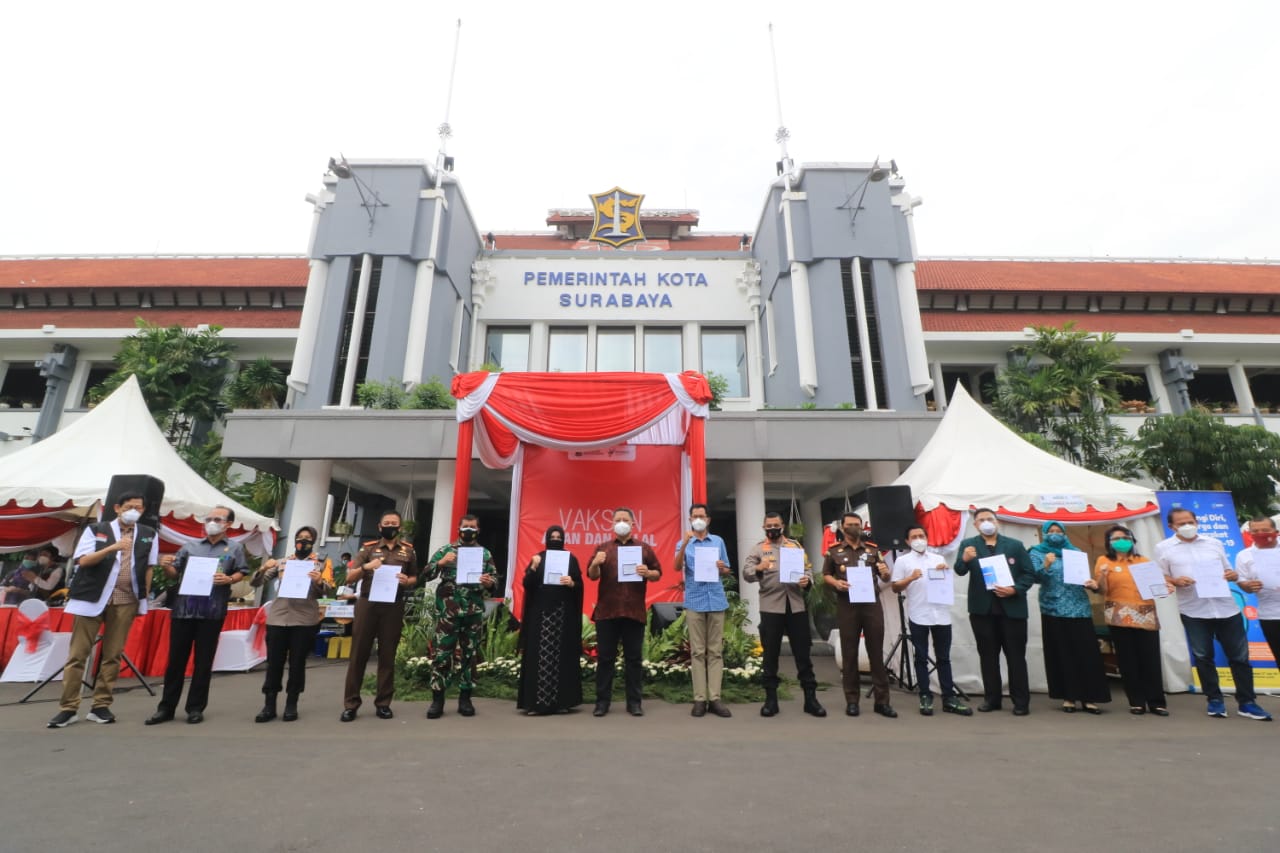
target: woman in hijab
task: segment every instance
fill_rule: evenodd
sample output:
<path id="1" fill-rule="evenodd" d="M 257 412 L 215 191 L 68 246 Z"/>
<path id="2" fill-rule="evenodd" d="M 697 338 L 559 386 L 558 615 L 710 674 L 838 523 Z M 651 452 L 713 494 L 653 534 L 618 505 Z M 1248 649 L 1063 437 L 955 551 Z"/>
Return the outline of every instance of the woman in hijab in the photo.
<path id="1" fill-rule="evenodd" d="M 1074 714 L 1078 703 L 1088 713 L 1101 714 L 1098 703 L 1110 702 L 1111 698 L 1092 617 L 1092 607 L 1085 589 L 1097 589 L 1097 583 L 1091 578 L 1082 585 L 1064 583 L 1062 551 L 1079 551 L 1067 538 L 1063 525 L 1051 521 L 1042 525 L 1042 542 L 1029 549 L 1033 567 L 1041 587 L 1039 597 L 1042 625 L 1043 649 L 1049 696 L 1063 700 L 1062 711 Z"/>
<path id="2" fill-rule="evenodd" d="M 547 528 L 545 536 L 545 549 L 532 557 L 523 575 L 524 598 L 522 626 L 523 650 L 517 708 L 529 715 L 564 713 L 583 702 L 580 667 L 583 589 L 581 569 L 575 555 L 564 552 L 565 532 L 559 525 Z"/>

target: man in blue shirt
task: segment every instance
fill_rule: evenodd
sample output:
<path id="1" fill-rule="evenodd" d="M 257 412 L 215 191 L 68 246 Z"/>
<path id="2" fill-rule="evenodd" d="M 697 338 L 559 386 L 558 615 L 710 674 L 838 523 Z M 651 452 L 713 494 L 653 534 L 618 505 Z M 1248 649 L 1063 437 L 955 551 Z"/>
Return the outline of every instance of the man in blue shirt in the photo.
<path id="1" fill-rule="evenodd" d="M 677 550 L 675 561 L 676 570 L 682 572 L 685 592 L 684 610 L 690 645 L 694 702 L 691 716 L 702 717 L 708 710 L 720 717 L 731 717 L 731 712 L 720 700 L 723 671 L 723 643 L 725 616 L 728 604 L 721 578 L 731 572 L 725 543 L 719 536 L 709 533 L 709 516 L 706 504 L 696 503 L 690 506 L 690 530 L 685 533 Z M 708 578 L 713 566 L 715 575 Z"/>

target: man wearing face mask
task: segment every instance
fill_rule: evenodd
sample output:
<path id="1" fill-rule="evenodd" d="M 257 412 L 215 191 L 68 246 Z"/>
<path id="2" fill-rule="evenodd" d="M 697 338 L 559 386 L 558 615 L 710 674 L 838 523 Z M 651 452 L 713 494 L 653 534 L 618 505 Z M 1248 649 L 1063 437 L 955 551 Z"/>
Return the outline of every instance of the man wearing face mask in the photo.
<path id="1" fill-rule="evenodd" d="M 911 551 L 896 557 L 892 573 L 892 590 L 903 595 L 913 649 L 921 716 L 932 716 L 934 708 L 929 669 L 930 635 L 933 640 L 934 661 L 945 712 L 969 717 L 973 712 L 960 699 L 953 682 L 950 655 L 952 640 L 951 606 L 930 602 L 927 586 L 933 578 L 951 585 L 954 581 L 950 567 L 940 554 L 930 550 L 925 530 L 919 526 L 911 526 L 904 532 Z"/>
<path id="2" fill-rule="evenodd" d="M 180 583 L 191 557 L 215 558 L 218 562 L 210 595 L 177 595 L 170 619 L 169 653 L 162 696 L 155 713 L 145 721 L 145 725 L 156 725 L 173 719 L 183 688 L 187 663 L 195 649 L 194 665 L 185 707 L 188 724 L 201 724 L 207 703 L 213 664 L 230 597 L 230 587 L 250 574 L 244 547 L 226 537 L 227 528 L 235 519 L 234 509 L 215 505 L 205 518 L 205 537 L 197 542 L 185 545 L 171 558 L 162 558 L 165 574 Z"/>
<path id="3" fill-rule="evenodd" d="M 635 520 L 633 512 L 628 507 L 618 507 L 613 514 L 613 540 L 598 546 L 587 569 L 588 579 L 600 581 L 594 616 L 597 630 L 596 702 L 592 716 L 601 717 L 607 714 L 610 707 L 619 642 L 623 645 L 626 709 L 633 716 L 642 716 L 643 670 L 641 660 L 645 623 L 647 583 L 661 578 L 661 566 L 654 550 L 635 536 Z M 619 562 L 620 548 L 640 548 L 640 563 Z M 621 576 L 639 580 L 621 580 Z"/>
<path id="4" fill-rule="evenodd" d="M 1026 716 L 1029 712 L 1030 693 L 1026 657 L 1028 606 L 1025 593 L 1036 581 L 1028 550 L 1018 540 L 999 534 L 995 512 L 985 507 L 973 510 L 973 520 L 980 534 L 962 541 L 954 568 L 957 575 L 969 575 L 968 608 L 980 662 L 985 701 L 977 708 L 981 712 L 992 712 L 1002 708 L 1002 686 L 1000 656 L 1003 652 L 1008 672 L 1009 690 L 1015 716 Z M 1007 562 L 1014 584 L 987 589 L 979 559 L 998 556 Z"/>
<path id="5" fill-rule="evenodd" d="M 151 567 L 158 562 L 158 538 L 154 529 L 138 523 L 144 508 L 144 496 L 137 492 L 124 492 L 113 506 L 116 516 L 115 520 L 89 525 L 81 536 L 72 559 L 80 566 L 71 587 L 65 611 L 75 616 L 66 668 L 63 674 L 63 689 L 59 712 L 48 723 L 48 728 L 62 728 L 76 721 L 81 701 L 81 688 L 85 667 L 101 627 L 105 626 L 100 654 L 101 663 L 87 720 L 110 724 L 116 720 L 110 708 L 113 700 L 113 688 L 119 673 L 119 663 L 135 614 L 146 613 Z"/>
<path id="6" fill-rule="evenodd" d="M 698 502 L 690 507 L 690 530 L 686 532 L 675 553 L 675 570 L 683 574 L 684 590 L 684 610 L 690 645 L 694 701 L 691 716 L 702 717 L 709 711 L 722 718 L 732 717 L 731 711 L 720 699 L 723 671 L 723 639 L 725 616 L 728 604 L 720 577 L 730 574 L 726 545 L 721 537 L 708 532 L 709 522 L 708 507 Z M 695 575 L 697 552 L 702 547 L 714 552 L 717 576 L 714 581 L 698 581 Z"/>
<path id="7" fill-rule="evenodd" d="M 1256 594 L 1259 624 L 1275 660 L 1280 661 L 1280 586 L 1275 585 L 1275 577 L 1271 576 L 1264 580 L 1265 571 L 1259 573 L 1256 558 L 1261 550 L 1280 557 L 1280 552 L 1277 548 L 1277 530 L 1274 520 L 1262 514 L 1249 520 L 1249 530 L 1253 543 L 1251 547 L 1240 552 L 1236 560 L 1236 570 L 1241 579 L 1236 582 L 1242 590 Z"/>
<path id="8" fill-rule="evenodd" d="M 376 717 L 389 720 L 394 716 L 390 706 L 394 695 L 395 656 L 403 626 L 405 599 L 409 589 L 417 582 L 419 575 L 416 553 L 411 543 L 400 538 L 402 518 L 398 512 L 391 510 L 382 514 L 379 521 L 380 538 L 364 543 L 351 562 L 346 578 L 348 585 L 355 587 L 357 595 L 352 633 L 352 646 L 344 688 L 344 709 L 340 716 L 342 722 L 353 722 L 362 703 L 361 686 L 375 638 L 378 644 L 377 683 L 374 701 Z M 383 566 L 398 567 L 395 602 L 369 601 L 375 574 Z"/>
<path id="9" fill-rule="evenodd" d="M 787 636 L 796 665 L 798 679 L 804 694 L 804 712 L 817 717 L 826 717 L 826 711 L 816 698 L 817 683 L 810 655 L 812 640 L 806 612 L 805 593 L 813 582 L 812 571 L 807 555 L 803 558 L 805 571 L 797 583 L 781 583 L 779 568 L 781 548 L 803 549 L 801 544 L 784 536 L 782 515 L 770 511 L 764 518 L 763 527 L 765 539 L 753 546 L 743 564 L 743 580 L 748 583 L 759 583 L 760 637 L 763 652 L 762 665 L 766 699 L 760 710 L 761 716 L 772 717 L 779 713 L 777 690 L 779 684 L 778 667 L 783 633 Z"/>
<path id="10" fill-rule="evenodd" d="M 471 697 L 475 680 L 475 671 L 485 613 L 484 598 L 498 590 L 498 573 L 489 550 L 478 545 L 479 521 L 475 515 L 467 514 L 460 519 L 458 540 L 441 548 L 433 555 L 426 568 L 425 577 L 427 581 L 441 578 L 436 590 L 437 618 L 430 685 L 433 698 L 426 715 L 428 719 L 437 719 L 443 715 L 446 690 L 451 682 L 456 682 L 459 689 L 458 714 L 467 717 L 474 716 L 475 710 Z M 458 583 L 458 549 L 480 547 L 483 567 L 478 583 Z M 456 675 L 452 674 L 457 657 Z"/>
<path id="11" fill-rule="evenodd" d="M 1210 717 L 1227 717 L 1227 711 L 1220 685 L 1213 644 L 1216 638 L 1228 660 L 1235 686 L 1235 696 L 1240 716 L 1263 721 L 1270 721 L 1272 716 L 1256 704 L 1247 637 L 1240 606 L 1233 595 L 1222 597 L 1201 597 L 1196 587 L 1196 573 L 1221 571 L 1228 582 L 1236 581 L 1238 576 L 1228 562 L 1223 545 L 1217 539 L 1199 536 L 1195 512 L 1184 508 L 1174 508 L 1167 513 L 1166 523 L 1175 535 L 1157 543 L 1154 559 L 1176 588 L 1181 620 L 1185 628 L 1198 676 L 1207 701 L 1207 712 Z"/>
<path id="12" fill-rule="evenodd" d="M 896 718 L 897 714 L 889 702 L 888 674 L 883 652 L 884 619 L 879 597 L 868 603 L 852 603 L 848 596 L 850 573 L 871 571 L 875 588 L 891 576 L 875 544 L 862 538 L 862 518 L 855 513 L 846 513 L 841 517 L 842 539 L 827 552 L 823 568 L 824 582 L 836 591 L 837 622 L 840 632 L 843 686 L 846 702 L 846 715 L 854 717 L 859 716 L 860 680 L 858 647 L 860 635 L 864 636 L 869 659 L 873 686 L 874 713 L 889 718 Z"/>

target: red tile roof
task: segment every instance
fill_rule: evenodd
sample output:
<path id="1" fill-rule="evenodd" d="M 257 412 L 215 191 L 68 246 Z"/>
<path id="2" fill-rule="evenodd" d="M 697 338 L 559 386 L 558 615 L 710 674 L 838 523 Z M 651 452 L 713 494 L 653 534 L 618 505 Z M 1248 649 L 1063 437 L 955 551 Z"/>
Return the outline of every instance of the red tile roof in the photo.
<path id="1" fill-rule="evenodd" d="M 1139 333 L 1177 336 L 1181 329 L 1193 329 L 1196 333 L 1217 334 L 1270 335 L 1280 333 L 1280 325 L 1273 316 L 1261 314 L 1169 313 L 1112 312 L 1106 313 L 1052 312 L 922 311 L 921 316 L 924 332 L 1019 332 L 1027 327 L 1040 325 L 1059 326 L 1068 321 L 1074 321 L 1079 328 L 1093 332 Z"/>
<path id="2" fill-rule="evenodd" d="M 1120 292 L 1280 294 L 1280 264 L 1155 261 L 951 260 L 921 260 L 916 265 L 917 289 L 923 291 L 972 291 Z"/>
<path id="3" fill-rule="evenodd" d="M 109 329 L 115 328 L 133 330 L 136 317 L 141 316 L 153 325 L 192 328 L 203 323 L 237 329 L 254 328 L 297 329 L 301 315 L 301 309 L 260 309 L 248 308 L 240 310 L 191 307 L 187 308 L 141 309 L 12 309 L 0 311 L 0 329 L 22 329 L 39 330 L 43 325 L 54 324 L 61 330 L 74 328 Z"/>
<path id="4" fill-rule="evenodd" d="M 497 250 L 521 250 L 612 252 L 635 253 L 697 251 L 739 251 L 741 247 L 741 235 L 722 235 L 718 234 L 694 235 L 677 240 L 658 239 L 650 238 L 643 242 L 628 244 L 618 251 L 605 244 L 582 240 L 565 239 L 557 234 L 495 234 Z"/>
<path id="5" fill-rule="evenodd" d="M 40 287 L 45 288 L 127 287 L 146 288 L 168 287 L 183 288 L 239 287 L 244 288 L 305 288 L 309 270 L 307 258 L 301 257 L 135 257 L 125 258 L 103 257 L 14 259 L 0 258 L 0 288 Z"/>

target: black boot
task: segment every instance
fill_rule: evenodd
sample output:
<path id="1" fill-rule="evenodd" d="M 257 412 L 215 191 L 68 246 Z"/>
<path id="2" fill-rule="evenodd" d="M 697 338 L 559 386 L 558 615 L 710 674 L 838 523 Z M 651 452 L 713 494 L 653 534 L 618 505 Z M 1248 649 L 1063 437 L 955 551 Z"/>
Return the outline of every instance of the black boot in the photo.
<path id="1" fill-rule="evenodd" d="M 272 691 L 265 693 L 265 699 L 263 708 L 254 718 L 256 723 L 263 723 L 268 722 L 276 718 L 277 714 L 277 692 Z"/>
<path id="2" fill-rule="evenodd" d="M 474 716 L 476 712 L 471 700 L 471 691 L 467 690 L 460 691 L 458 703 L 458 712 L 461 716 L 468 717 Z"/>
<path id="3" fill-rule="evenodd" d="M 776 688 L 766 688 L 766 696 L 765 701 L 760 710 L 760 715 L 764 717 L 771 717 L 779 714 L 779 708 Z"/>
<path id="4" fill-rule="evenodd" d="M 816 695 L 816 687 L 804 688 L 804 704 L 803 709 L 805 713 L 810 714 L 816 717 L 824 717 L 828 714 L 825 709 L 818 701 Z"/>
<path id="5" fill-rule="evenodd" d="M 298 694 L 292 693 L 286 695 L 286 701 L 282 717 L 282 720 L 286 722 L 295 721 L 298 719 L 297 705 L 298 699 Z"/>
<path id="6" fill-rule="evenodd" d="M 444 709 L 445 695 L 444 691 L 432 691 L 432 701 L 426 713 L 427 719 L 437 719 L 443 716 Z"/>

